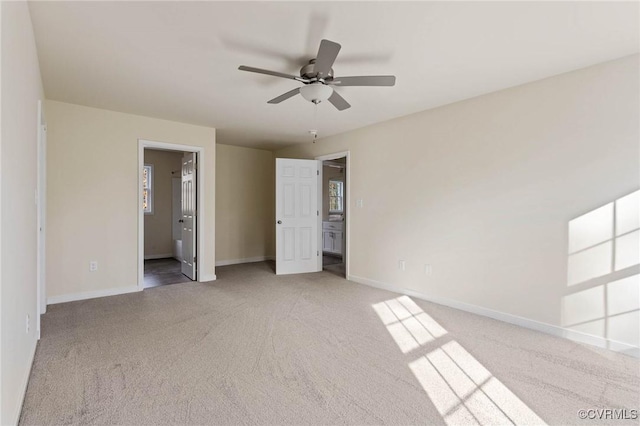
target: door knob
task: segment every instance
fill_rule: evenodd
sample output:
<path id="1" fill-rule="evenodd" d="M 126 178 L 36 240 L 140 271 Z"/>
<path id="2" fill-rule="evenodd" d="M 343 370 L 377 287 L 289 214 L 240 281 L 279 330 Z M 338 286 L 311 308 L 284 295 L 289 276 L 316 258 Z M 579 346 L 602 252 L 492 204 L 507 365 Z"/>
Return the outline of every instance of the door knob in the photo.
<path id="1" fill-rule="evenodd" d="M 183 223 L 185 221 L 181 219 L 180 218 L 179 223 Z"/>
<path id="2" fill-rule="evenodd" d="M 282 224 L 282 222 L 283 221 L 279 220 L 278 219 L 277 224 Z"/>

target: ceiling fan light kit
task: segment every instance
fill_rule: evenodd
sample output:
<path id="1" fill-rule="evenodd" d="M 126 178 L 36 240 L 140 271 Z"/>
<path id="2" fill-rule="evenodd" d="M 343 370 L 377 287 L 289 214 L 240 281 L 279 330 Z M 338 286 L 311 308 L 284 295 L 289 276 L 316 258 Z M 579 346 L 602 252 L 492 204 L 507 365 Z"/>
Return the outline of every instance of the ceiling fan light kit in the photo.
<path id="1" fill-rule="evenodd" d="M 318 82 L 306 85 L 300 88 L 299 91 L 303 98 L 313 103 L 317 104 L 330 98 L 333 93 L 333 89 L 329 86 Z"/>
<path id="2" fill-rule="evenodd" d="M 347 109 L 351 106 L 332 86 L 338 87 L 343 86 L 395 86 L 395 76 L 390 75 L 380 76 L 365 76 L 335 77 L 332 67 L 341 48 L 340 44 L 324 39 L 322 39 L 316 58 L 310 60 L 308 64 L 302 67 L 299 76 L 241 65 L 239 70 L 263 74 L 299 81 L 303 86 L 292 90 L 268 101 L 271 104 L 277 104 L 298 94 L 302 95 L 304 99 L 315 104 L 327 100 L 340 111 Z"/>

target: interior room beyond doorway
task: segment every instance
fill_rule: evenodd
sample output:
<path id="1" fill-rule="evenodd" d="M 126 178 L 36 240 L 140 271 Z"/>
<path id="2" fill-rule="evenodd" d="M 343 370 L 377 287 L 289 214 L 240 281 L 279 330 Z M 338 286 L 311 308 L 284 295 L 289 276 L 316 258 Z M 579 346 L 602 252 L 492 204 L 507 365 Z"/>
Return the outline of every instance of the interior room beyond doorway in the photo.
<path id="1" fill-rule="evenodd" d="M 322 235 L 323 269 L 345 278 L 346 228 L 346 202 L 346 156 L 341 158 L 323 161 L 323 167 L 322 176 L 323 180 L 322 187 Z"/>
<path id="2" fill-rule="evenodd" d="M 143 187 L 144 233 L 144 289 L 148 288 L 193 281 L 182 273 L 183 254 L 182 233 L 182 173 L 184 152 L 153 149 L 144 149 Z"/>

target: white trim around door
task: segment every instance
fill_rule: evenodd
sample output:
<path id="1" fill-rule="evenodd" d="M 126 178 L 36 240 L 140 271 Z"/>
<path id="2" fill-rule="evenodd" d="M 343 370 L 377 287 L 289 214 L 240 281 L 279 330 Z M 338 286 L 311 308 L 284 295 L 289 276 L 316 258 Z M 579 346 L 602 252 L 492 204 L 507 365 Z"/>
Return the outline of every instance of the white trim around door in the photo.
<path id="1" fill-rule="evenodd" d="M 38 140 L 37 151 L 37 189 L 36 193 L 37 215 L 37 317 L 36 326 L 38 334 L 38 338 L 40 338 L 41 322 L 41 315 L 46 313 L 47 302 L 46 293 L 46 186 L 46 144 L 47 128 L 43 100 L 38 100 L 37 133 Z"/>
<path id="2" fill-rule="evenodd" d="M 345 278 L 350 277 L 350 239 L 351 227 L 350 223 L 351 209 L 350 201 L 351 193 L 351 187 L 350 182 L 351 178 L 350 161 L 350 151 L 341 151 L 343 152 L 338 152 L 315 157 L 315 159 L 320 161 L 333 160 L 346 157 L 345 174 L 346 174 L 345 187 L 345 193 L 344 206 L 346 207 L 345 212 L 345 220 L 344 222 L 346 227 L 345 240 L 345 249 L 344 253 L 345 259 Z M 319 249 L 322 253 L 322 237 L 319 240 Z M 321 201 L 319 206 L 321 210 L 324 208 Z"/>
<path id="3" fill-rule="evenodd" d="M 196 171 L 197 187 L 197 218 L 197 250 L 198 262 L 196 274 L 196 281 L 207 278 L 201 275 L 202 266 L 201 253 L 203 253 L 204 236 L 203 234 L 205 218 L 205 200 L 204 196 L 206 188 L 206 183 L 203 177 L 205 176 L 205 161 L 203 161 L 206 149 L 202 147 L 185 145 L 138 139 L 138 169 L 139 173 L 138 184 L 138 278 L 137 286 L 139 291 L 144 289 L 144 221 L 142 180 L 144 163 L 144 149 L 154 149 L 170 151 L 189 152 L 197 153 L 200 160 Z"/>

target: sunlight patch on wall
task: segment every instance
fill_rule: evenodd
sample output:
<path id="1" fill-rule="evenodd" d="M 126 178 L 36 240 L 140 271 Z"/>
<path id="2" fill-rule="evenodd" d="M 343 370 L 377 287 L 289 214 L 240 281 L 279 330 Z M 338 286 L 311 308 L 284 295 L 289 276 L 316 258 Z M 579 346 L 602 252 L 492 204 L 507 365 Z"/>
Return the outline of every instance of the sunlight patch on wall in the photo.
<path id="1" fill-rule="evenodd" d="M 404 353 L 409 352 L 447 333 L 436 321 L 427 314 L 412 300 L 406 296 L 395 298 L 380 303 L 374 304 L 373 308 L 376 312 L 400 349 Z"/>
<path id="2" fill-rule="evenodd" d="M 616 210 L 616 235 L 621 235 L 640 228 L 640 191 L 636 191 L 624 197 L 622 197 L 615 202 Z"/>
<path id="3" fill-rule="evenodd" d="M 625 343 L 635 346 L 640 346 L 640 311 L 636 310 L 636 311 L 614 316 L 608 318 L 608 327 L 607 338 L 613 341 Z"/>
<path id="4" fill-rule="evenodd" d="M 614 202 L 591 211 L 569 222 L 569 253 L 574 253 L 599 244 L 605 241 L 610 240 L 613 236 Z"/>
<path id="5" fill-rule="evenodd" d="M 640 260 L 640 191 L 636 191 L 570 221 L 569 226 L 568 287 L 579 286 L 584 288 L 562 298 L 562 325 L 569 329 L 633 346 L 640 346 L 640 276 L 637 271 Z"/>
<path id="6" fill-rule="evenodd" d="M 612 282 L 607 285 L 608 290 L 607 305 L 607 310 L 610 315 L 615 315 L 640 309 L 640 275 L 635 275 Z"/>
<path id="7" fill-rule="evenodd" d="M 587 322 L 603 318 L 605 316 L 604 295 L 604 286 L 599 286 L 593 288 L 578 292 L 568 295 L 563 298 L 563 321 L 566 325 L 573 324 L 587 323 Z"/>
<path id="8" fill-rule="evenodd" d="M 611 272 L 612 262 L 612 242 L 608 241 L 601 244 L 579 252 L 569 256 L 568 263 L 568 285 L 574 285 L 598 277 L 603 276 Z"/>
<path id="9" fill-rule="evenodd" d="M 589 212 L 570 221 L 568 225 L 568 266 L 567 277 L 568 287 L 640 264 L 640 191 L 636 191 L 628 195 Z"/>
<path id="10" fill-rule="evenodd" d="M 636 274 L 622 279 L 567 295 L 562 299 L 562 325 L 567 328 L 592 335 L 635 346 L 640 346 L 640 275 Z"/>
<path id="11" fill-rule="evenodd" d="M 640 231 L 635 231 L 616 238 L 615 247 L 615 270 L 618 271 L 635 265 L 640 262 Z"/>

